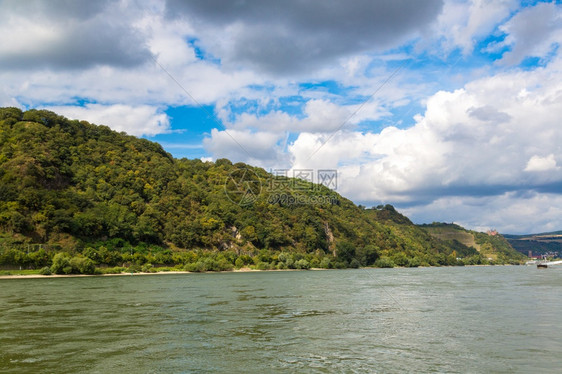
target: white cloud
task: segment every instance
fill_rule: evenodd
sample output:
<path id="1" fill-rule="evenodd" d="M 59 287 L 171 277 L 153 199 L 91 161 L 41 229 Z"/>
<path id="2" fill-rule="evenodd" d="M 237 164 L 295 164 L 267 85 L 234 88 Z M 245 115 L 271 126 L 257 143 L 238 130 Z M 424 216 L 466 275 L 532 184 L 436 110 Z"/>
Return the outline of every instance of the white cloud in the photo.
<path id="1" fill-rule="evenodd" d="M 292 132 L 323 132 L 321 133 L 333 132 L 343 128 L 349 128 L 366 119 L 373 120 L 379 118 L 386 113 L 380 108 L 377 102 L 367 103 L 364 105 L 339 105 L 326 100 L 316 99 L 312 99 L 305 103 L 303 109 L 303 118 L 292 116 L 282 111 L 271 111 L 264 115 L 259 115 L 244 113 L 235 116 L 235 118 L 232 122 L 228 120 L 232 113 L 226 108 L 219 109 L 219 117 L 229 128 L 244 129 L 254 129 L 281 132 L 287 131 Z"/>
<path id="2" fill-rule="evenodd" d="M 204 139 L 203 144 L 206 150 L 212 154 L 214 159 L 223 158 L 227 158 L 234 162 L 242 161 L 254 165 L 265 167 L 274 167 L 277 165 L 287 165 L 282 159 L 287 157 L 283 153 L 283 134 L 274 132 L 253 132 L 249 130 L 241 130 L 231 129 L 220 131 L 213 128 L 209 138 Z"/>
<path id="3" fill-rule="evenodd" d="M 194 32 L 192 28 L 189 24 L 183 22 L 173 21 L 162 23 L 159 15 L 151 15 L 139 20 L 138 27 L 145 31 L 145 33 L 151 37 L 147 40 L 148 47 L 152 53 L 162 65 L 168 68 L 177 68 L 189 64 L 193 64 L 197 60 L 194 49 L 186 41 L 186 35 L 190 35 Z"/>
<path id="4" fill-rule="evenodd" d="M 517 0 L 473 0 L 469 1 L 447 0 L 439 17 L 436 25 L 438 34 L 444 38 L 446 49 L 450 50 L 460 46 L 465 54 L 471 53 L 474 47 L 476 40 L 492 32 L 497 25 L 509 17 L 511 12 L 515 10 L 519 4 Z"/>
<path id="5" fill-rule="evenodd" d="M 329 136 L 325 134 L 302 133 L 288 148 L 293 158 L 293 166 L 299 168 L 338 168 L 340 172 L 339 192 L 355 201 L 373 205 L 384 201 L 410 207 L 407 212 L 430 220 L 431 214 L 423 214 L 425 207 L 433 207 L 435 221 L 441 217 L 450 222 L 455 217 L 466 217 L 464 223 L 472 227 L 487 222 L 498 228 L 521 231 L 501 222 L 509 220 L 521 222 L 510 217 L 497 215 L 492 219 L 472 208 L 474 204 L 493 201 L 499 196 L 504 196 L 502 212 L 510 211 L 506 205 L 532 206 L 534 201 L 543 202 L 561 192 L 562 172 L 556 161 L 562 154 L 562 133 L 558 130 L 562 109 L 562 92 L 558 84 L 562 79 L 561 63 L 559 58 L 545 68 L 540 68 L 533 71 L 514 71 L 476 80 L 453 92 L 441 91 L 430 97 L 424 115 L 416 117 L 416 125 L 408 129 L 386 128 L 379 134 L 351 132 L 340 132 L 327 141 Z M 537 197 L 530 201 L 524 193 L 531 193 Z M 482 213 L 500 205 L 491 204 Z M 555 224 L 562 225 L 561 218 L 556 217 Z M 436 214 L 440 208 L 449 214 Z"/>
<path id="6" fill-rule="evenodd" d="M 133 26 L 134 20 L 140 15 L 136 7 L 127 7 L 124 2 L 94 1 L 48 1 L 22 1 L 7 0 L 0 3 L 0 12 L 3 16 L 3 21 L 0 25 L 0 66 L 5 69 L 51 68 L 55 70 L 64 69 L 80 69 L 97 65 L 105 65 L 127 67 L 137 66 L 145 62 L 150 58 L 150 54 L 144 42 L 145 36 Z"/>
<path id="7" fill-rule="evenodd" d="M 82 107 L 76 106 L 58 106 L 45 108 L 72 119 L 86 120 L 99 125 L 105 125 L 117 131 L 123 131 L 129 134 L 138 136 L 145 135 L 149 136 L 169 132 L 170 130 L 170 125 L 168 116 L 160 111 L 157 107 L 145 106 L 111 105 L 89 104 Z"/>
<path id="8" fill-rule="evenodd" d="M 4 56 L 17 54 L 26 55 L 32 55 L 47 48 L 51 44 L 61 37 L 61 29 L 37 24 L 29 19 L 21 18 L 16 18 L 12 16 L 8 16 L 8 20 L 0 28 L 0 35 L 2 35 L 0 46 L 0 54 Z"/>
<path id="9" fill-rule="evenodd" d="M 305 132 L 301 133 L 298 137 L 288 148 L 293 160 L 293 168 L 299 168 L 334 169 L 348 161 L 353 160 L 360 164 L 364 157 L 370 157 L 372 153 L 372 148 L 378 139 L 379 135 L 367 133 L 363 134 L 356 132 L 349 131 L 336 133 L 314 134 Z"/>
<path id="10" fill-rule="evenodd" d="M 126 68 L 107 66 L 96 66 L 78 72 L 70 71 L 31 70 L 23 74 L 16 74 L 6 70 L 0 71 L 0 79 L 3 83 L 3 97 L 17 100 L 21 105 L 35 106 L 41 103 L 50 103 L 54 105 L 63 105 L 74 104 L 77 98 L 83 98 L 105 104 L 154 105 L 189 105 L 196 106 L 194 99 L 200 104 L 210 104 L 221 98 L 233 96 L 241 88 L 253 82 L 261 82 L 250 72 L 238 72 L 230 74 L 221 71 L 219 67 L 198 60 L 190 64 L 170 67 L 161 64 L 167 71 L 163 70 L 153 62 L 133 68 Z"/>
<path id="11" fill-rule="evenodd" d="M 497 196 L 479 197 L 460 197 L 448 196 L 437 199 L 426 205 L 422 205 L 401 209 L 399 210 L 417 223 L 429 223 L 434 221 L 443 222 L 454 222 L 466 227 L 481 231 L 485 231 L 489 229 L 497 229 L 500 233 L 519 234 L 525 234 L 541 232 L 549 232 L 559 230 L 562 225 L 562 196 L 558 194 L 544 193 L 540 194 L 536 193 L 523 194 L 508 192 Z"/>
<path id="12" fill-rule="evenodd" d="M 499 28 L 504 32 L 508 34 L 502 45 L 511 47 L 511 50 L 505 53 L 499 63 L 510 65 L 518 64 L 527 56 L 545 57 L 562 43 L 562 7 L 554 3 L 540 3 L 533 7 L 527 8 L 522 10 Z"/>
<path id="13" fill-rule="evenodd" d="M 557 164 L 554 153 L 545 157 L 541 157 L 537 155 L 533 155 L 528 161 L 524 171 L 532 172 L 551 171 L 558 170 L 561 168 Z"/>
<path id="14" fill-rule="evenodd" d="M 50 2 L 34 1 L 26 2 L 9 1 L 1 3 L 0 8 L 6 22 L 0 24 L 0 78 L 3 84 L 0 93 L 0 104 L 24 107 L 76 105 L 78 99 L 109 105 L 125 104 L 131 106 L 165 106 L 211 104 L 222 98 L 234 96 L 244 87 L 250 84 L 259 84 L 264 80 L 250 71 L 225 72 L 218 64 L 197 58 L 193 47 L 187 41 L 193 37 L 193 28 L 189 23 L 166 19 L 156 3 L 143 3 L 146 8 L 139 8 L 138 4 L 125 1 L 111 2 Z M 157 60 L 157 65 L 151 57 Z"/>

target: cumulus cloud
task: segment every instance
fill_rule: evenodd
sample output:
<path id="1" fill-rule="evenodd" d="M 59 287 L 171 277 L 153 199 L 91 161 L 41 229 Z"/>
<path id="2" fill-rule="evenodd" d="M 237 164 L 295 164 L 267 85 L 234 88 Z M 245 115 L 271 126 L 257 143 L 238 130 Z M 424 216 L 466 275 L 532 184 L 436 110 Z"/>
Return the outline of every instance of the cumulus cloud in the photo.
<path id="1" fill-rule="evenodd" d="M 537 155 L 533 155 L 528 161 L 524 171 L 532 172 L 551 171 L 558 170 L 561 168 L 557 164 L 554 153 L 545 157 L 541 157 Z"/>
<path id="2" fill-rule="evenodd" d="M 502 45 L 511 47 L 511 50 L 505 53 L 499 63 L 509 65 L 518 64 L 526 57 L 545 57 L 562 43 L 562 8 L 559 4 L 551 3 L 542 3 L 522 10 L 499 28 L 507 35 Z"/>
<path id="3" fill-rule="evenodd" d="M 224 63 L 236 66 L 250 66 L 261 71 L 279 74 L 298 71 L 312 71 L 329 61 L 344 55 L 392 47 L 424 30 L 439 15 L 442 5 L 440 0 L 417 2 L 402 0 L 388 2 L 377 2 L 362 0 L 351 2 L 307 2 L 291 0 L 281 2 L 272 0 L 241 2 L 226 2 L 218 0 L 200 0 L 193 1 L 167 0 L 167 11 L 170 17 L 187 17 L 200 34 L 202 41 Z"/>
<path id="4" fill-rule="evenodd" d="M 145 105 L 133 107 L 126 105 L 112 105 L 88 104 L 84 106 L 64 106 L 48 107 L 48 109 L 72 119 L 86 120 L 99 125 L 105 125 L 117 131 L 123 131 L 129 134 L 138 136 L 145 135 L 149 136 L 169 132 L 170 128 L 169 118 L 157 108 Z"/>
<path id="5" fill-rule="evenodd" d="M 460 46 L 465 55 L 473 51 L 476 41 L 494 30 L 496 26 L 509 17 L 511 13 L 519 6 L 518 0 L 473 0 L 467 1 L 447 0 L 444 5 L 442 13 L 439 16 L 435 27 L 438 34 L 443 38 L 446 49 L 451 50 Z"/>
<path id="6" fill-rule="evenodd" d="M 186 43 L 186 35 L 193 35 L 193 30 L 188 23 L 174 21 L 162 22 L 161 17 L 157 14 L 150 14 L 137 22 L 137 28 L 147 35 L 146 43 L 151 52 L 159 62 L 168 69 L 177 69 L 183 66 L 189 66 L 197 62 L 197 57 L 193 47 Z"/>
<path id="7" fill-rule="evenodd" d="M 367 119 L 372 120 L 380 118 L 387 113 L 375 102 L 371 103 L 351 105 L 339 105 L 327 100 L 313 99 L 306 102 L 303 106 L 301 116 L 291 115 L 283 111 L 271 111 L 261 115 L 253 114 L 245 112 L 234 116 L 228 108 L 222 108 L 218 114 L 221 119 L 229 128 L 262 130 L 282 132 L 284 131 L 293 132 L 309 132 L 316 133 L 320 132 L 324 133 L 337 131 L 343 128 L 349 129 L 360 122 Z M 235 117 L 232 121 L 228 120 L 231 116 Z"/>
<path id="8" fill-rule="evenodd" d="M 478 119 L 485 122 L 490 122 L 498 124 L 501 123 L 508 122 L 511 118 L 507 113 L 501 112 L 495 108 L 489 105 L 486 105 L 481 107 L 475 108 L 469 108 L 467 112 L 470 117 Z"/>
<path id="9" fill-rule="evenodd" d="M 498 63 L 502 65 L 517 65 L 527 57 L 536 57 L 543 58 L 552 53 L 562 41 L 562 15 L 560 4 L 546 2 L 523 8 L 520 7 L 520 1 L 514 0 L 473 0 L 469 1 L 447 0 L 434 28 L 434 32 L 441 36 L 445 49 L 450 51 L 460 47 L 465 55 L 470 54 L 478 42 L 492 34 L 497 37 L 505 36 L 504 40 L 491 42 L 487 47 L 483 48 L 483 52 L 501 52 L 506 49 Z"/>
<path id="10" fill-rule="evenodd" d="M 221 131 L 213 128 L 209 138 L 204 139 L 204 146 L 206 150 L 213 154 L 214 158 L 227 158 L 235 162 L 242 161 L 246 162 L 250 164 L 265 167 L 272 167 L 278 165 L 287 165 L 286 161 L 282 159 L 287 157 L 283 153 L 283 134 L 276 132 L 255 132 L 248 130 L 240 130 L 230 129 Z"/>
<path id="11" fill-rule="evenodd" d="M 302 133 L 288 148 L 293 157 L 295 168 L 338 168 L 340 172 L 340 192 L 356 201 L 372 204 L 391 201 L 408 208 L 406 212 L 417 212 L 416 217 L 430 217 L 431 214 L 422 215 L 424 207 L 430 206 L 453 210 L 463 205 L 468 217 L 476 217 L 468 207 L 471 201 L 486 201 L 504 196 L 504 205 L 508 199 L 524 206 L 522 194 L 531 193 L 540 201 L 542 194 L 559 194 L 562 189 L 562 173 L 557 163 L 562 154 L 562 134 L 556 130 L 562 113 L 562 93 L 558 84 L 562 79 L 560 59 L 547 67 L 531 71 L 514 71 L 476 80 L 455 91 L 440 91 L 428 99 L 425 114 L 416 116 L 416 123 L 412 128 L 402 129 L 387 127 L 380 133 L 341 132 L 329 139 L 324 134 Z M 473 227 L 475 223 L 466 221 Z"/>
<path id="12" fill-rule="evenodd" d="M 17 75 L 13 71 L 0 69 L 0 80 L 3 84 L 0 90 L 0 105 L 32 107 L 49 105 L 54 106 L 75 106 L 78 99 L 107 104 L 126 104 L 134 107 L 145 105 L 162 107 L 188 105 L 194 106 L 211 104 L 222 98 L 231 96 L 252 82 L 261 82 L 252 72 L 238 72 L 230 74 L 221 71 L 219 67 L 197 60 L 193 60 L 182 65 L 173 64 L 169 66 L 157 60 L 166 70 L 155 64 L 143 65 L 132 68 L 113 66 L 93 66 L 81 71 L 33 69 Z M 184 42 L 173 36 L 168 39 L 163 35 L 151 45 L 157 56 L 165 61 L 172 59 L 174 43 L 179 43 L 175 46 L 181 52 L 177 58 L 184 57 L 189 61 L 188 51 L 183 50 Z"/>
<path id="13" fill-rule="evenodd" d="M 485 231 L 489 229 L 498 229 L 501 233 L 520 234 L 525 234 L 541 232 L 547 232 L 559 230 L 562 224 L 562 198 L 561 194 L 545 193 L 529 193 L 507 192 L 500 195 L 492 196 L 473 197 L 469 196 L 461 198 L 453 196 L 447 196 L 439 198 L 427 204 L 422 204 L 401 209 L 401 212 L 405 214 L 415 222 L 452 222 L 481 231 Z"/>
<path id="14" fill-rule="evenodd" d="M 129 67 L 138 65 L 150 60 L 150 53 L 146 45 L 144 38 L 131 22 L 127 22 L 134 10 L 126 7 L 121 3 L 113 1 L 70 1 L 58 0 L 46 2 L 42 1 L 26 1 L 8 0 L 0 3 L 0 12 L 3 16 L 3 21 L 0 25 L 0 66 L 4 69 L 25 69 L 46 67 L 56 69 L 78 69 L 96 65 L 105 65 Z"/>

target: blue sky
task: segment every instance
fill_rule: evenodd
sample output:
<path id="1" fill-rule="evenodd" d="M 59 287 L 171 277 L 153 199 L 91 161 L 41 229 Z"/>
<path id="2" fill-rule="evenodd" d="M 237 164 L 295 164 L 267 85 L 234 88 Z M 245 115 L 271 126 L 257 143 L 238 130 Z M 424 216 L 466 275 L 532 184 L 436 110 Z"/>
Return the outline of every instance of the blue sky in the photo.
<path id="1" fill-rule="evenodd" d="M 417 223 L 437 221 L 453 222 L 479 230 L 494 228 L 506 234 L 558 230 L 562 229 L 562 137 L 559 121 L 562 116 L 562 2 L 556 1 L 468 0 L 312 2 L 267 0 L 240 2 L 210 0 L 129 2 L 124 0 L 91 2 L 40 1 L 24 2 L 9 0 L 0 3 L 3 20 L 0 24 L 0 105 L 50 109 L 71 118 L 84 119 L 161 143 L 175 157 L 199 158 L 210 161 L 225 157 L 270 169 L 338 169 L 338 192 L 365 206 L 391 203 Z"/>

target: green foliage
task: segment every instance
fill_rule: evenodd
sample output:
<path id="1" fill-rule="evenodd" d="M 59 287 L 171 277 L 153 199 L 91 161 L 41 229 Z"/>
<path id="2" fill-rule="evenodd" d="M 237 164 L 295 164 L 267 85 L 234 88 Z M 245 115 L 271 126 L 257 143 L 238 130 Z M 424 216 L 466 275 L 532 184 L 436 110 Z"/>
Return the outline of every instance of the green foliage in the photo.
<path id="1" fill-rule="evenodd" d="M 127 271 L 127 268 L 123 267 L 111 267 L 109 268 L 104 268 L 100 269 L 102 274 L 119 274 L 123 273 Z"/>
<path id="2" fill-rule="evenodd" d="M 534 256 L 553 252 L 557 252 L 562 253 L 562 241 L 560 237 L 546 238 L 541 238 L 537 241 L 537 237 L 531 236 L 521 238 L 507 238 L 510 245 L 519 252 L 525 255 L 531 250 Z"/>
<path id="3" fill-rule="evenodd" d="M 491 262 L 487 258 L 492 258 L 494 263 L 502 264 L 507 263 L 520 263 L 526 258 L 522 254 L 517 252 L 502 235 L 495 233 L 484 233 L 467 230 L 458 225 L 434 222 L 434 223 L 419 226 L 435 238 L 439 239 L 449 246 L 449 250 L 444 252 L 453 258 L 440 258 L 438 263 L 450 265 L 471 264 L 476 261 L 479 264 L 487 264 Z"/>
<path id="4" fill-rule="evenodd" d="M 341 241 L 343 242 L 338 242 L 336 246 L 336 250 L 337 258 L 342 261 L 348 263 L 349 263 L 355 258 L 356 252 L 355 248 L 353 244 L 347 241 Z"/>
<path id="5" fill-rule="evenodd" d="M 299 259 L 295 264 L 295 268 L 298 269 L 310 269 L 310 265 L 308 261 L 304 259 Z"/>
<path id="6" fill-rule="evenodd" d="M 66 252 L 62 252 L 56 254 L 53 258 L 52 264 L 50 269 L 52 273 L 57 274 L 69 274 L 72 272 L 72 268 L 70 265 L 70 260 L 71 256 Z"/>
<path id="7" fill-rule="evenodd" d="M 141 267 L 142 272 L 155 272 L 154 266 L 152 264 L 148 263 L 147 263 Z"/>
<path id="8" fill-rule="evenodd" d="M 206 271 L 205 265 L 203 262 L 199 261 L 195 263 L 189 263 L 184 266 L 184 270 L 186 271 L 193 272 L 202 272 Z"/>
<path id="9" fill-rule="evenodd" d="M 359 262 L 362 266 L 372 266 L 378 258 L 379 256 L 379 251 L 375 246 L 371 245 L 367 245 L 367 246 L 361 248 L 357 250 L 357 255 L 356 257 Z"/>
<path id="10" fill-rule="evenodd" d="M 404 267 L 408 265 L 409 261 L 409 260 L 405 253 L 403 252 L 398 252 L 391 257 L 391 261 L 397 266 Z"/>
<path id="11" fill-rule="evenodd" d="M 40 273 L 40 270 L 31 270 L 27 269 L 29 270 L 0 270 L 0 276 L 9 275 L 36 275 Z"/>
<path id="12" fill-rule="evenodd" d="M 385 268 L 393 268 L 395 265 L 395 263 L 389 258 L 385 256 L 383 256 L 376 260 L 375 265 L 376 267 Z"/>
<path id="13" fill-rule="evenodd" d="M 272 268 L 269 263 L 261 261 L 258 260 L 254 268 L 258 270 L 271 270 Z"/>
<path id="14" fill-rule="evenodd" d="M 94 262 L 90 259 L 86 257 L 80 255 L 71 257 L 71 255 L 65 252 L 60 252 L 53 257 L 52 264 L 50 268 L 51 273 L 58 274 L 95 274 L 95 270 L 96 270 Z"/>
<path id="15" fill-rule="evenodd" d="M 70 266 L 71 266 L 74 273 L 85 274 L 95 274 L 95 266 L 94 262 L 90 259 L 82 256 L 76 256 L 71 258 L 69 262 Z"/>
<path id="16" fill-rule="evenodd" d="M 126 272 L 130 272 L 131 274 L 136 273 L 138 273 L 142 271 L 142 269 L 140 265 L 138 264 L 131 264 L 126 270 Z"/>
<path id="17" fill-rule="evenodd" d="M 324 269 L 328 269 L 333 268 L 333 264 L 329 257 L 325 256 L 320 262 L 319 267 Z"/>
<path id="18" fill-rule="evenodd" d="M 218 256 L 216 257 L 205 257 L 201 259 L 194 263 L 189 263 L 185 265 L 184 270 L 192 272 L 220 271 L 228 271 L 233 269 L 234 265 L 227 260 L 226 258 Z"/>
<path id="19" fill-rule="evenodd" d="M 422 260 L 418 257 L 412 257 L 414 258 L 409 258 L 406 266 L 409 267 L 417 267 L 422 266 Z"/>
<path id="20" fill-rule="evenodd" d="M 353 258 L 350 263 L 349 266 L 351 268 L 357 269 L 358 268 L 361 266 L 360 262 L 355 258 Z"/>

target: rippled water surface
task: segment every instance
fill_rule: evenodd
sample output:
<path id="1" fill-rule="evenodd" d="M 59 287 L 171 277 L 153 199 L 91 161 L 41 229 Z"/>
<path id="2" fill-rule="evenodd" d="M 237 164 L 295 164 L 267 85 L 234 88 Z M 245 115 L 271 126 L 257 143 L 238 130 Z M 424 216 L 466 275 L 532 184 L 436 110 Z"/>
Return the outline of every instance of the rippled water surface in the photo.
<path id="1" fill-rule="evenodd" d="M 104 277 L 0 280 L 0 373 L 114 373 L 319 372 L 388 372 L 529 373 L 562 372 L 562 267 L 538 270 L 534 267 L 468 267 L 462 268 L 376 269 L 329 271 L 271 272 Z"/>

